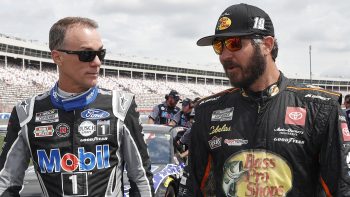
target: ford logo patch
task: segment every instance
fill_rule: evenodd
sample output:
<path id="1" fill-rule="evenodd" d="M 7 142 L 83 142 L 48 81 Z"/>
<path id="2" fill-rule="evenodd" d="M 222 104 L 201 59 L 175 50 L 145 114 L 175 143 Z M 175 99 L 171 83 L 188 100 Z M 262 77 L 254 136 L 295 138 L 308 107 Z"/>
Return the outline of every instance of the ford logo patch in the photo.
<path id="1" fill-rule="evenodd" d="M 99 109 L 88 109 L 81 112 L 81 117 L 87 119 L 101 119 L 109 117 L 110 115 L 109 113 L 103 110 Z"/>

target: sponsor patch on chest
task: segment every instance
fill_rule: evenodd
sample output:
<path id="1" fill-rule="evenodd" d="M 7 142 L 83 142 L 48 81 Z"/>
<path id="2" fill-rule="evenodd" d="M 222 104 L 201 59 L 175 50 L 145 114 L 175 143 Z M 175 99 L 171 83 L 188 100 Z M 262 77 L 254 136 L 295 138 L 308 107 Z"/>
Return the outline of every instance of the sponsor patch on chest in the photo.
<path id="1" fill-rule="evenodd" d="M 278 133 L 276 134 L 291 136 L 296 136 L 303 135 L 304 133 L 304 131 L 290 128 L 286 128 L 288 129 L 279 127 L 276 129 L 274 129 L 274 132 Z"/>
<path id="2" fill-rule="evenodd" d="M 64 123 L 61 123 L 56 126 L 56 131 L 55 129 L 57 136 L 62 137 L 67 137 L 70 133 L 70 128 L 68 124 Z"/>
<path id="3" fill-rule="evenodd" d="M 53 136 L 54 128 L 53 130 L 53 125 L 48 125 L 44 126 L 41 126 L 35 127 L 34 132 L 35 137 L 46 137 Z"/>
<path id="4" fill-rule="evenodd" d="M 231 131 L 231 126 L 227 126 L 226 124 L 222 125 L 212 126 L 210 127 L 210 131 L 209 135 L 215 134 L 218 133 Z"/>
<path id="5" fill-rule="evenodd" d="M 221 110 L 216 110 L 212 112 L 211 121 L 231 121 L 232 119 L 234 108 L 233 106 L 232 108 L 228 108 Z"/>
<path id="6" fill-rule="evenodd" d="M 86 137 L 90 136 L 96 131 L 96 127 L 95 124 L 90 121 L 86 121 L 82 122 L 79 126 L 78 131 L 82 136 Z"/>
<path id="7" fill-rule="evenodd" d="M 226 144 L 229 146 L 241 146 L 247 144 L 248 144 L 248 140 L 240 139 L 225 139 L 224 142 Z"/>
<path id="8" fill-rule="evenodd" d="M 88 109 L 81 112 L 81 117 L 85 119 L 101 119 L 108 118 L 110 115 L 110 113 L 106 111 L 99 109 Z"/>
<path id="9" fill-rule="evenodd" d="M 221 146 L 221 143 L 222 137 L 219 137 L 215 136 L 210 140 L 208 141 L 210 148 L 213 149 L 217 148 Z"/>
<path id="10" fill-rule="evenodd" d="M 50 110 L 36 113 L 35 120 L 35 122 L 48 123 L 58 122 L 59 120 L 58 109 L 52 109 Z"/>
<path id="11" fill-rule="evenodd" d="M 305 126 L 306 114 L 306 109 L 301 107 L 287 107 L 286 111 L 285 120 L 285 124 L 297 125 L 304 126 Z"/>

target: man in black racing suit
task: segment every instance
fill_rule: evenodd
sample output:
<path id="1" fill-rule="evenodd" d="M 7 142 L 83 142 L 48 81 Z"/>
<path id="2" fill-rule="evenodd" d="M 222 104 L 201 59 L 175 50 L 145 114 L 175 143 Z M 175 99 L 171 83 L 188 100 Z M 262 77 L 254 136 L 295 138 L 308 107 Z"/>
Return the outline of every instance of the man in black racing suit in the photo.
<path id="1" fill-rule="evenodd" d="M 104 49 L 101 49 L 101 40 L 96 30 L 97 24 L 89 19 L 77 17 L 67 17 L 57 22 L 52 28 L 50 34 L 58 26 L 65 26 L 66 30 L 65 35 L 61 39 L 65 40 L 63 47 L 74 51 L 70 54 L 59 54 L 56 48 L 50 48 L 55 61 L 60 69 L 59 81 L 50 91 L 26 100 L 16 105 L 13 110 L 9 122 L 8 129 L 0 159 L 0 196 L 17 196 L 22 188 L 24 175 L 31 157 L 44 196 L 123 196 L 123 173 L 125 165 L 131 188 L 129 192 L 130 196 L 153 196 L 152 174 L 150 170 L 150 162 L 143 136 L 135 101 L 133 94 L 100 89 L 96 85 L 98 75 L 90 73 L 98 72 L 105 53 Z M 79 69 L 73 72 L 72 78 L 66 78 L 70 71 L 75 69 Z M 78 51 L 74 46 L 73 42 L 78 43 Z M 80 41 L 72 41 L 77 35 Z M 87 50 L 82 52 L 81 46 Z M 61 58 L 61 62 L 54 58 Z M 76 82 L 74 77 L 78 77 Z"/>
<path id="2" fill-rule="evenodd" d="M 195 196 L 285 196 L 301 197 L 322 196 L 350 196 L 350 159 L 350 135 L 346 121 L 342 113 L 338 100 L 341 95 L 318 88 L 313 88 L 297 84 L 283 76 L 276 66 L 277 46 L 271 20 L 265 12 L 254 6 L 243 4 L 239 4 L 228 7 L 220 17 L 216 29 L 215 35 L 200 39 L 197 44 L 201 46 L 212 45 L 219 56 L 220 60 L 231 83 L 235 87 L 202 100 L 196 110 L 195 122 L 192 127 L 190 153 L 190 164 Z"/>

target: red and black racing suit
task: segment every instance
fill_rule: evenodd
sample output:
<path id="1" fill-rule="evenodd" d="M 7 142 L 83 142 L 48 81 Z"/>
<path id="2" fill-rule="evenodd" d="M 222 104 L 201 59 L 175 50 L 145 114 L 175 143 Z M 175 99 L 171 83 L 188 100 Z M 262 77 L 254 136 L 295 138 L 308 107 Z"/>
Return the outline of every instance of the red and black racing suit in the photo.
<path id="1" fill-rule="evenodd" d="M 190 153 L 191 174 L 194 178 L 194 191 L 196 196 L 282 196 L 305 197 L 318 196 L 320 191 L 332 196 L 350 196 L 350 159 L 350 136 L 345 117 L 343 116 L 338 102 L 339 94 L 331 92 L 318 88 L 310 88 L 296 83 L 284 77 L 281 73 L 278 83 L 272 85 L 258 95 L 234 88 L 208 98 L 202 102 L 196 109 L 195 123 L 192 127 Z"/>

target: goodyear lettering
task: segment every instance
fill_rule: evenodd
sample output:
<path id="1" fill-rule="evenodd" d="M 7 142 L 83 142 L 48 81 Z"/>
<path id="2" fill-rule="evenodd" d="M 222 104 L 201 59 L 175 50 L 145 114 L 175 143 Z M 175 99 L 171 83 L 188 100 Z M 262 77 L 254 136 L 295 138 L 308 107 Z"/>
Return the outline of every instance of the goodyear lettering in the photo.
<path id="1" fill-rule="evenodd" d="M 78 147 L 78 156 L 71 153 L 66 153 L 61 157 L 60 149 L 51 149 L 48 157 L 45 150 L 41 149 L 37 150 L 38 163 L 41 173 L 51 173 L 64 171 L 69 172 L 76 171 L 79 167 L 79 171 L 91 171 L 96 167 L 97 169 L 101 169 L 110 167 L 109 158 L 110 157 L 109 152 L 109 145 L 96 145 L 96 154 L 89 152 L 85 152 L 85 147 Z"/>
<path id="2" fill-rule="evenodd" d="M 300 144 L 304 144 L 305 142 L 306 141 L 296 139 L 294 138 L 274 138 L 274 141 L 280 142 L 284 142 L 290 144 L 288 143 Z"/>

